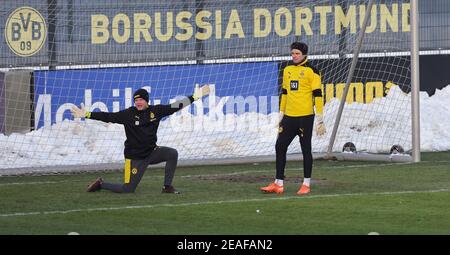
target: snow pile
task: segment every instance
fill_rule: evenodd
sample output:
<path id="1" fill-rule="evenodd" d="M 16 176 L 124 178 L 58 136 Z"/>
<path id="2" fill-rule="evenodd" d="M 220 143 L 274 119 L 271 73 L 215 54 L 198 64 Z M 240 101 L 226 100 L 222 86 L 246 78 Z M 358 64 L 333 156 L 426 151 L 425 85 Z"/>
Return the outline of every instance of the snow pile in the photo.
<path id="1" fill-rule="evenodd" d="M 0 135 L 0 168 L 9 168 L 107 163 L 123 162 L 123 153 L 125 137 L 124 129 L 121 125 L 104 123 L 92 120 L 82 121 L 64 120 L 63 122 L 25 134 Z M 225 115 L 220 119 L 212 119 L 207 116 L 194 116 L 186 113 L 174 115 L 160 123 L 158 145 L 176 148 L 181 159 L 222 158 L 267 155 L 274 155 L 275 142 L 278 133 L 277 124 L 278 114 L 274 113 L 267 115 L 253 112 L 239 115 Z M 390 147 L 395 144 L 401 145 L 406 151 L 411 149 L 411 124 L 410 95 L 404 93 L 397 87 L 393 87 L 385 98 L 375 99 L 371 104 L 362 104 L 354 103 L 346 105 L 333 151 L 340 151 L 344 143 L 352 141 L 359 151 L 376 152 L 389 152 Z M 421 121 L 421 151 L 441 151 L 450 150 L 450 89 L 449 85 L 430 97 L 424 92 L 420 93 Z M 325 106 L 325 121 L 327 132 L 323 137 L 313 136 L 313 152 L 326 152 L 339 104 L 339 100 L 332 100 Z M 289 153 L 301 151 L 297 137 L 289 147 Z"/>

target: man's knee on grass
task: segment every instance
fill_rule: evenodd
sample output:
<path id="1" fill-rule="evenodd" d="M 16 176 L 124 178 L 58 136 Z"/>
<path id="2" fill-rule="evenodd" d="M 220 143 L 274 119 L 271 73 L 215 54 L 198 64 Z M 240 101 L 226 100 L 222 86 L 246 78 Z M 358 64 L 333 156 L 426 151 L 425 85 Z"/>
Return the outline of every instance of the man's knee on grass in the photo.
<path id="1" fill-rule="evenodd" d="M 123 193 L 134 193 L 137 187 L 137 185 L 125 184 L 123 186 Z"/>

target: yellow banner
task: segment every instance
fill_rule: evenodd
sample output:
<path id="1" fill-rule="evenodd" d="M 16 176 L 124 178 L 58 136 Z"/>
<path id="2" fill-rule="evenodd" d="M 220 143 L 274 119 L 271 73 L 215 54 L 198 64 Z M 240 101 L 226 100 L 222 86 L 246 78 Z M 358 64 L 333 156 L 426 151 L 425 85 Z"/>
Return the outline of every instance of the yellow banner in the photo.
<path id="1" fill-rule="evenodd" d="M 182 41 L 195 40 L 224 40 L 232 38 L 262 38 L 270 36 L 286 37 L 291 35 L 300 36 L 325 35 L 339 35 L 345 30 L 355 34 L 363 22 L 366 11 L 366 5 L 349 5 L 345 9 L 338 5 L 319 5 L 312 7 L 301 6 L 288 8 L 281 6 L 275 9 L 261 8 L 252 8 L 252 19 L 242 19 L 243 15 L 248 16 L 248 9 L 244 14 L 235 9 L 224 11 L 219 9 L 213 10 L 202 10 L 197 13 L 187 11 L 171 12 L 157 12 L 153 13 L 137 12 L 131 14 L 119 13 L 111 16 L 101 13 L 91 15 L 91 44 L 105 44 L 111 40 L 120 44 L 129 42 L 138 43 L 143 42 L 150 43 L 156 40 L 162 42 L 173 40 Z M 395 3 L 390 5 L 384 4 L 377 4 L 372 7 L 371 14 L 366 33 L 372 33 L 376 31 L 382 33 L 390 32 L 395 33 L 410 31 L 409 17 L 410 3 Z"/>

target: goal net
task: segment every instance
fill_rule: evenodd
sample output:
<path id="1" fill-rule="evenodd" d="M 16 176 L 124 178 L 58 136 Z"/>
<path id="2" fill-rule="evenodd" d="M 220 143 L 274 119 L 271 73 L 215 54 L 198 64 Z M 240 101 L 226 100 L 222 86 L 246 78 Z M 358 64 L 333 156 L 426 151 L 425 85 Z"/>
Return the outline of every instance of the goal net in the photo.
<path id="1" fill-rule="evenodd" d="M 214 1 L 210 0 L 172 1 L 127 1 L 105 0 L 94 1 L 74 0 L 62 1 L 2 0 L 0 24 L 5 40 L 0 46 L 1 70 L 1 96 L 0 173 L 20 168 L 44 171 L 53 168 L 64 172 L 64 166 L 91 166 L 105 164 L 122 164 L 125 137 L 124 126 L 91 120 L 74 119 L 70 113 L 70 107 L 84 103 L 89 111 L 117 112 L 133 105 L 132 92 L 142 87 L 150 92 L 150 104 L 167 104 L 180 97 L 192 94 L 196 85 L 210 84 L 212 91 L 210 95 L 162 121 L 158 133 L 158 145 L 178 149 L 180 162 L 225 162 L 229 159 L 253 160 L 258 157 L 274 160 L 279 105 L 280 75 L 290 59 L 290 44 L 296 40 L 309 44 L 309 61 L 321 71 L 324 97 L 324 120 L 327 132 L 323 137 L 313 136 L 313 153 L 324 154 L 327 150 L 352 60 L 355 46 L 366 13 L 370 14 L 361 50 L 331 152 L 353 151 L 370 154 L 390 154 L 393 145 L 406 153 L 411 150 L 410 47 L 409 1 L 376 1 L 368 12 L 368 1 L 269 1 Z M 290 154 L 301 153 L 298 140 L 294 140 L 288 150 Z"/>

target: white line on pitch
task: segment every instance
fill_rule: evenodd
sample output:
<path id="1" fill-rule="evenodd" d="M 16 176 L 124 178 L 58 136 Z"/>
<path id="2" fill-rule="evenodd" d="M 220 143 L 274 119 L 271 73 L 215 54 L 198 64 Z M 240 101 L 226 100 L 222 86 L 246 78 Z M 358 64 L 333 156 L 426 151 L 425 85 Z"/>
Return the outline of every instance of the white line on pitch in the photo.
<path id="1" fill-rule="evenodd" d="M 49 211 L 37 212 L 20 212 L 12 213 L 0 214 L 0 217 L 30 216 L 33 215 L 44 215 L 63 214 L 83 212 L 108 211 L 120 210 L 135 209 L 148 209 L 164 207 L 177 207 L 188 206 L 205 205 L 224 204 L 228 203 L 259 202 L 274 200 L 304 199 L 325 198 L 337 197 L 352 196 L 384 195 L 412 194 L 423 193 L 429 193 L 446 192 L 450 191 L 450 189 L 439 189 L 435 190 L 411 191 L 384 192 L 366 193 L 352 193 L 336 194 L 320 195 L 296 196 L 292 196 L 269 198 L 242 199 L 238 200 L 228 200 L 216 201 L 196 202 L 189 203 L 169 204 L 140 205 L 134 206 L 113 207 L 95 208 L 88 208 L 82 209 L 62 210 Z"/>
<path id="2" fill-rule="evenodd" d="M 49 181 L 31 182 L 24 182 L 6 183 L 0 183 L 0 186 L 6 186 L 23 185 L 31 185 L 48 184 L 54 184 L 58 183 L 73 182 L 71 181 L 65 180 L 67 181 Z"/>

